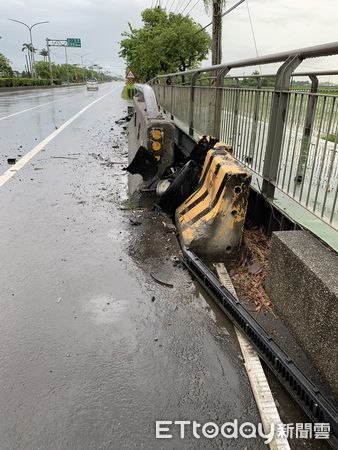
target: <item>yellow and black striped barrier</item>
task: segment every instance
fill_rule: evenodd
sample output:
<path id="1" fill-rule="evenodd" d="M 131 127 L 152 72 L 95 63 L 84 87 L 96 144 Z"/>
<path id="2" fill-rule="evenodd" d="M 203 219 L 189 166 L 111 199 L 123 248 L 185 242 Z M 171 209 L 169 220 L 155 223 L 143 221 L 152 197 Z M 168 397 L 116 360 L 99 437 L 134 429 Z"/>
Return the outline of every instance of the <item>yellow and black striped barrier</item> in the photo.
<path id="1" fill-rule="evenodd" d="M 181 205 L 176 209 L 176 223 L 178 228 L 180 239 L 185 246 L 193 250 L 204 259 L 211 261 L 223 261 L 234 255 L 240 246 L 246 213 L 251 175 L 239 162 L 234 159 L 229 150 L 229 146 L 219 141 L 207 154 L 200 179 L 197 187 L 191 196 Z"/>

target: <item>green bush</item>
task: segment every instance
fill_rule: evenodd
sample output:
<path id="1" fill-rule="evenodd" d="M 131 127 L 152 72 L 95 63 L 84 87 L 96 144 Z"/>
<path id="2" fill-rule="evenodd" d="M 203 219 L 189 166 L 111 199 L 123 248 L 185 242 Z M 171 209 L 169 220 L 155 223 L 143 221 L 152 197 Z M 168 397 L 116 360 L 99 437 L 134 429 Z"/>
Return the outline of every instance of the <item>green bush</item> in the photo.
<path id="1" fill-rule="evenodd" d="M 0 78 L 0 87 L 7 87 L 28 86 L 43 86 L 50 85 L 50 80 L 46 79 L 42 79 L 22 78 Z M 54 80 L 54 84 L 61 84 L 60 80 Z"/>
<path id="2" fill-rule="evenodd" d="M 127 94 L 129 99 L 132 99 L 134 95 L 135 91 L 135 90 L 133 85 L 129 85 L 128 83 L 127 88 Z"/>

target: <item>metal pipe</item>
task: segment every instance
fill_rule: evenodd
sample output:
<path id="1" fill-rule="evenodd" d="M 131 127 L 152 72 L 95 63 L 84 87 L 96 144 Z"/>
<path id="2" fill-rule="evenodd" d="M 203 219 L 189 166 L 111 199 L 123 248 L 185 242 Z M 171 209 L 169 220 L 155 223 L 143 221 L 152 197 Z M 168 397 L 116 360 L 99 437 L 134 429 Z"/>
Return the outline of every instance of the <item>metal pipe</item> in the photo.
<path id="1" fill-rule="evenodd" d="M 201 72 L 206 72 L 223 69 L 223 68 L 228 66 L 230 69 L 253 66 L 261 64 L 269 64 L 283 62 L 291 56 L 296 56 L 302 60 L 310 58 L 320 57 L 334 55 L 338 54 L 338 41 L 315 46 L 297 49 L 284 52 L 276 53 L 254 58 L 250 58 L 214 66 L 210 66 L 205 68 L 200 68 L 183 72 L 180 72 L 156 76 L 156 78 L 160 78 L 177 75 L 185 75 L 192 74 L 198 71 Z"/>
<path id="2" fill-rule="evenodd" d="M 148 85 L 136 84 L 134 86 L 136 90 L 142 93 L 144 98 L 144 101 L 146 105 L 146 111 L 148 120 L 149 119 L 154 119 L 159 117 L 160 115 L 159 111 L 155 94 L 151 86 Z"/>

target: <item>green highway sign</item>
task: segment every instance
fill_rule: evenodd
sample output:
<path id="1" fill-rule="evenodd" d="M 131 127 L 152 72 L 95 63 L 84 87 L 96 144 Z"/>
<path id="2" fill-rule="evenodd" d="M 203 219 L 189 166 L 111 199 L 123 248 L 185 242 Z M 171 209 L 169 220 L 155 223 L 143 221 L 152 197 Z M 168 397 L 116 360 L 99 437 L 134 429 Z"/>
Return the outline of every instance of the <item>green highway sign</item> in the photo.
<path id="1" fill-rule="evenodd" d="M 79 38 L 67 38 L 67 47 L 81 47 L 81 39 Z"/>

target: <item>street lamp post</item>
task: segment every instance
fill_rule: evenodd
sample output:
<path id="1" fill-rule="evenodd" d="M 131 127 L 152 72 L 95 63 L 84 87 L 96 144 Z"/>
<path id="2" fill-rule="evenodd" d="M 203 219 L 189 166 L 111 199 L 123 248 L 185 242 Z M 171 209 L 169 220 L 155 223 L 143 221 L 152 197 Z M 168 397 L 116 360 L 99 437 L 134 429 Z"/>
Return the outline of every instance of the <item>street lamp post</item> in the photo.
<path id="1" fill-rule="evenodd" d="M 34 23 L 34 24 L 30 26 L 25 23 L 24 22 L 13 19 L 8 19 L 11 21 L 19 23 L 25 26 L 29 31 L 30 37 L 31 51 L 30 49 L 31 57 L 31 63 L 32 65 L 31 70 L 33 78 L 35 74 L 34 64 L 35 64 L 33 47 L 32 32 L 32 28 L 38 25 L 43 24 L 50 23 L 50 21 L 45 21 Z"/>

